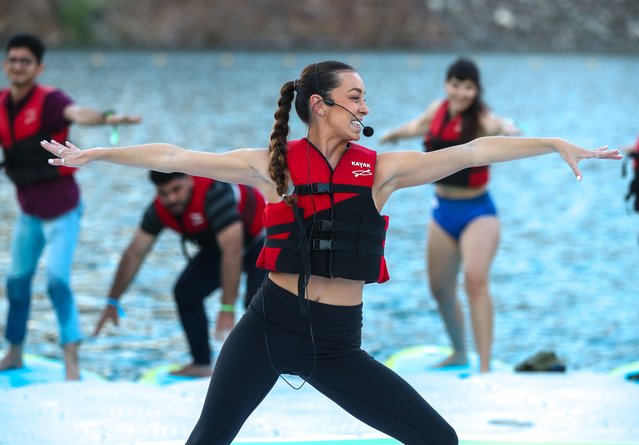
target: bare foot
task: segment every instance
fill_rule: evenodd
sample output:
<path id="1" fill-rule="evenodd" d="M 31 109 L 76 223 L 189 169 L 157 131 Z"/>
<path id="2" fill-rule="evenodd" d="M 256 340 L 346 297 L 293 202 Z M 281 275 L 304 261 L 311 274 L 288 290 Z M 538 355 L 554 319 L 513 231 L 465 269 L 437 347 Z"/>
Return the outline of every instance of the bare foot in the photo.
<path id="1" fill-rule="evenodd" d="M 22 368 L 24 366 L 23 359 L 23 350 L 22 345 L 10 345 L 8 350 L 4 358 L 0 362 L 0 371 Z"/>
<path id="2" fill-rule="evenodd" d="M 65 380 L 80 380 L 80 376 L 79 361 L 78 355 L 79 341 L 74 343 L 68 343 L 63 346 L 64 355 L 65 371 Z"/>
<path id="3" fill-rule="evenodd" d="M 183 366 L 182 368 L 170 372 L 170 375 L 177 376 L 194 377 L 198 377 L 203 378 L 212 376 L 212 367 L 209 365 L 204 365 L 191 364 Z"/>
<path id="4" fill-rule="evenodd" d="M 468 366 L 468 359 L 466 354 L 460 353 L 453 353 L 448 357 L 440 362 L 431 366 L 434 368 L 442 368 L 460 366 Z"/>

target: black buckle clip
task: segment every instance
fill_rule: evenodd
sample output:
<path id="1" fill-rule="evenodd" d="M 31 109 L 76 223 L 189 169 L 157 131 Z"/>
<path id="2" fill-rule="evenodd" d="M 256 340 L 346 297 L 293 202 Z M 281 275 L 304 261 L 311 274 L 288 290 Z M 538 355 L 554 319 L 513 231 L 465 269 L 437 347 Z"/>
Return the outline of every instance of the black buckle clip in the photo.
<path id="1" fill-rule="evenodd" d="M 326 193 L 332 193 L 332 184 L 328 183 L 314 183 L 310 185 L 310 189 L 311 193 L 315 194 Z"/>
<path id="2" fill-rule="evenodd" d="M 327 250 L 332 251 L 333 249 L 332 242 L 333 240 L 314 239 L 313 242 L 313 249 L 316 250 Z"/>
<path id="3" fill-rule="evenodd" d="M 327 220 L 319 220 L 315 222 L 315 226 L 314 229 L 319 232 L 332 232 L 334 226 L 333 221 Z"/>

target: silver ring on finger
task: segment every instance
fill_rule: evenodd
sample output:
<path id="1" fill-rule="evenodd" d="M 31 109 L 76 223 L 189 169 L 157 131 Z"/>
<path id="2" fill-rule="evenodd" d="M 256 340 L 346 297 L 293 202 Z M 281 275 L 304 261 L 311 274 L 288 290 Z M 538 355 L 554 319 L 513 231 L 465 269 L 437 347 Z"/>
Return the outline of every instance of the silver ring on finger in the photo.
<path id="1" fill-rule="evenodd" d="M 63 148 L 58 148 L 58 150 L 57 155 L 60 156 L 62 154 L 63 150 Z"/>
<path id="2" fill-rule="evenodd" d="M 63 158 L 61 158 L 61 165 L 64 166 L 64 163 L 65 159 Z"/>

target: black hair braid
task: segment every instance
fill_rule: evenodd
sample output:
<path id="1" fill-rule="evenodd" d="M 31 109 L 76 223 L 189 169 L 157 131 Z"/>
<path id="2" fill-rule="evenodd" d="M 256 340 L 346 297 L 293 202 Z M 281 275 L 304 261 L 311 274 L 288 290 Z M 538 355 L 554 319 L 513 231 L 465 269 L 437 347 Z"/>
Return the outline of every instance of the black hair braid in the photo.
<path id="1" fill-rule="evenodd" d="M 295 201 L 294 197 L 285 196 L 288 190 L 287 179 L 288 166 L 286 158 L 287 140 L 289 132 L 289 121 L 290 111 L 295 94 L 293 81 L 288 81 L 282 86 L 278 103 L 278 108 L 274 114 L 275 120 L 273 130 L 270 137 L 269 150 L 270 158 L 269 171 L 271 178 L 276 182 L 276 189 L 279 196 L 283 196 L 285 201 L 289 204 L 293 204 Z"/>

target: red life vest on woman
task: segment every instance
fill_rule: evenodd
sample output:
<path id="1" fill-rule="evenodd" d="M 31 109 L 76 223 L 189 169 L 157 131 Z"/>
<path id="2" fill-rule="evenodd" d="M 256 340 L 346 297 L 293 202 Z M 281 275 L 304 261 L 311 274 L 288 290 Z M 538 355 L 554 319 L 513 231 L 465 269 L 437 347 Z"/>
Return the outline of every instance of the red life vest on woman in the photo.
<path id="1" fill-rule="evenodd" d="M 18 186 L 31 184 L 56 178 L 62 176 L 70 175 L 77 169 L 63 166 L 50 166 L 47 161 L 52 155 L 40 146 L 40 141 L 52 139 L 61 142 L 68 140 L 69 126 L 54 134 L 45 134 L 42 130 L 43 107 L 46 97 L 57 89 L 54 88 L 36 85 L 28 98 L 12 121 L 7 111 L 7 104 L 10 99 L 10 89 L 0 90 L 0 143 L 4 150 L 6 172 L 11 180 Z"/>
<path id="2" fill-rule="evenodd" d="M 388 217 L 380 215 L 373 200 L 372 194 L 377 152 L 351 142 L 334 169 L 318 149 L 305 139 L 288 142 L 286 157 L 297 203 L 293 207 L 283 201 L 267 204 L 264 214 L 264 222 L 267 237 L 257 262 L 257 266 L 268 270 L 303 275 L 314 275 L 332 278 L 344 278 L 369 282 L 386 282 L 389 278 L 384 253 L 384 248 Z"/>
<path id="3" fill-rule="evenodd" d="M 451 119 L 449 113 L 449 100 L 444 100 L 438 109 L 424 138 L 425 151 L 429 152 L 460 144 L 463 121 L 461 114 L 458 114 Z M 480 187 L 486 184 L 489 178 L 489 173 L 488 166 L 477 166 L 461 170 L 437 181 L 437 183 L 467 187 Z"/>

